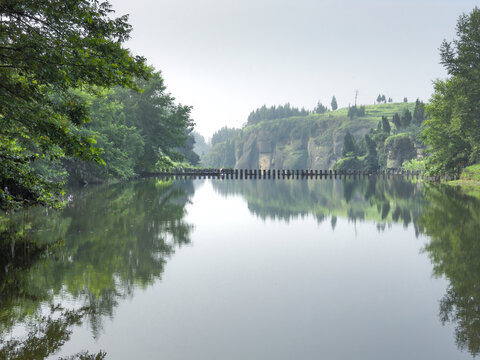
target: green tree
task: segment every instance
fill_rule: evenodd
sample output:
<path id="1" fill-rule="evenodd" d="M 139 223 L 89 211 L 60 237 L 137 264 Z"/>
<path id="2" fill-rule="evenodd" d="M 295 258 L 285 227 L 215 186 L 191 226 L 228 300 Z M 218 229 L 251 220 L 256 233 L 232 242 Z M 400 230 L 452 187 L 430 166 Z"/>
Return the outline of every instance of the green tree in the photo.
<path id="1" fill-rule="evenodd" d="M 395 113 L 392 118 L 392 122 L 393 122 L 397 130 L 398 131 L 402 126 L 401 120 L 399 115 L 397 114 L 399 113 Z"/>
<path id="2" fill-rule="evenodd" d="M 425 118 L 425 104 L 422 102 L 417 98 L 413 114 L 413 122 L 418 125 L 421 125 Z"/>
<path id="3" fill-rule="evenodd" d="M 342 156 L 345 157 L 352 156 L 356 155 L 356 147 L 355 140 L 351 133 L 347 130 L 346 135 L 345 133 L 344 140 L 342 150 Z"/>
<path id="4" fill-rule="evenodd" d="M 96 93 L 96 87 L 108 87 L 119 85 L 135 88 L 134 79 L 148 76 L 142 57 L 133 57 L 122 45 L 128 39 L 131 29 L 126 16 L 113 18 L 113 10 L 108 2 L 81 0 L 3 0 L 0 4 L 0 49 L 0 208 L 5 210 L 18 206 L 53 203 L 61 192 L 60 186 L 45 179 L 36 172 L 32 165 L 37 159 L 56 159 L 66 156 L 101 162 L 100 149 L 93 146 L 95 139 L 82 133 L 79 128 L 90 121 L 87 106 L 82 98 L 71 88 L 81 88 L 88 93 Z"/>
<path id="5" fill-rule="evenodd" d="M 315 112 L 318 114 L 322 114 L 328 111 L 327 107 L 323 105 L 319 100 L 315 109 Z"/>
<path id="6" fill-rule="evenodd" d="M 337 100 L 336 100 L 335 96 L 333 96 L 331 102 L 331 107 L 333 111 L 337 110 L 338 108 Z"/>
<path id="7" fill-rule="evenodd" d="M 366 134 L 364 138 L 367 150 L 367 153 L 365 158 L 363 162 L 364 167 L 363 165 L 364 170 L 372 171 L 376 171 L 379 167 L 378 158 L 376 147 L 376 143 L 372 140 L 368 134 Z"/>
<path id="8" fill-rule="evenodd" d="M 155 72 L 151 68 L 149 80 L 139 79 L 136 84 L 144 90 L 140 93 L 127 89 L 117 88 L 116 99 L 124 104 L 124 109 L 126 125 L 136 127 L 144 141 L 143 154 L 138 154 L 135 160 L 135 165 L 134 169 L 136 173 L 149 172 L 157 170 L 158 164 L 172 161 L 183 161 L 184 157 L 178 149 L 184 147 L 190 133 L 193 129 L 194 123 L 190 117 L 191 106 L 174 103 L 174 98 L 168 93 L 160 72 Z"/>
<path id="9" fill-rule="evenodd" d="M 450 77 L 446 81 L 439 80 L 434 83 L 434 92 L 427 109 L 430 118 L 424 122 L 425 126 L 422 135 L 422 139 L 429 147 L 429 156 L 427 160 L 427 167 L 431 173 L 446 172 L 458 172 L 463 166 L 480 161 L 480 93 L 477 88 L 480 81 L 480 11 L 476 6 L 471 13 L 461 15 L 457 23 L 456 32 L 457 38 L 452 42 L 444 41 L 440 48 L 441 61 Z"/>
<path id="10" fill-rule="evenodd" d="M 391 130 L 391 127 L 387 117 L 386 116 L 382 116 L 382 126 L 383 132 L 387 133 L 385 134 L 390 134 Z"/>
<path id="11" fill-rule="evenodd" d="M 397 135 L 391 136 L 385 140 L 385 147 L 390 153 L 389 157 L 393 160 L 396 160 L 400 165 L 407 161 L 412 159 L 416 157 L 417 153 L 414 145 L 412 141 L 406 133 L 402 133 Z"/>
<path id="12" fill-rule="evenodd" d="M 404 110 L 401 117 L 401 124 L 403 127 L 407 127 L 411 124 L 412 120 L 412 116 L 411 112 L 407 109 L 404 109 Z"/>

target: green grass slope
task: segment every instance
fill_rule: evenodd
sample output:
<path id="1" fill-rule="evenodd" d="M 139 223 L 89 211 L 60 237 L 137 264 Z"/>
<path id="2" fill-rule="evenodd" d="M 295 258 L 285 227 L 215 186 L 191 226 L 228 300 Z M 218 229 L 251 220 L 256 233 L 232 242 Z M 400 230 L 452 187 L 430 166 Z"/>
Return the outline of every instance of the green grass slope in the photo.
<path id="1" fill-rule="evenodd" d="M 402 114 L 406 108 L 412 113 L 415 106 L 415 103 L 391 103 L 387 104 L 365 105 L 365 116 L 348 117 L 348 107 L 320 114 L 311 113 L 305 116 L 296 116 L 288 118 L 265 120 L 255 124 L 247 124 L 241 131 L 236 140 L 236 153 L 237 167 L 256 167 L 261 153 L 265 154 L 272 153 L 271 166 L 279 168 L 330 168 L 340 157 L 344 136 L 347 130 L 358 140 L 360 139 L 380 122 L 385 115 L 390 121 L 395 113 Z"/>
<path id="2" fill-rule="evenodd" d="M 459 180 L 451 181 L 447 182 L 448 185 L 455 186 L 460 186 L 463 192 L 468 195 L 476 197 L 480 199 L 480 164 L 476 164 L 465 168 L 462 172 Z"/>

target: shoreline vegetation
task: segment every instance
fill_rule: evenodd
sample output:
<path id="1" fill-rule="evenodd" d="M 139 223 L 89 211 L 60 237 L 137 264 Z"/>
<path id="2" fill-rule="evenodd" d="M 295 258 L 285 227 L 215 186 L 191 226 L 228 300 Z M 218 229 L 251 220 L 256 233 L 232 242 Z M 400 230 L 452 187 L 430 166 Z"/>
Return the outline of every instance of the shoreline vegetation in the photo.
<path id="1" fill-rule="evenodd" d="M 464 194 L 480 199 L 480 164 L 475 164 L 465 168 L 460 175 L 460 179 L 446 182 L 444 183 L 447 185 L 459 188 Z"/>

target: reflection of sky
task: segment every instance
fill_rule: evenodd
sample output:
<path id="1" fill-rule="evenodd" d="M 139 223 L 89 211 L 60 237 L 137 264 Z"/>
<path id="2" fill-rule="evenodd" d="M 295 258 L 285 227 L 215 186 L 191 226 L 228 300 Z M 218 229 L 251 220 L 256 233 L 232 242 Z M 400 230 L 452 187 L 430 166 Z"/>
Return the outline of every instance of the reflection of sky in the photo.
<path id="1" fill-rule="evenodd" d="M 441 325 L 438 316 L 438 300 L 445 294 L 446 280 L 431 278 L 432 267 L 426 254 L 419 252 L 424 247 L 425 237 L 415 238 L 414 230 L 396 223 L 379 234 L 373 222 L 351 223 L 340 217 L 333 232 L 329 220 L 320 224 L 312 217 L 284 221 L 263 220 L 251 215 L 244 200 L 238 196 L 224 198 L 216 193 L 209 181 L 197 189 L 187 210 L 186 221 L 194 225 L 191 246 L 179 249 L 167 262 L 162 280 L 143 290 L 137 289 L 133 298 L 120 303 L 113 318 L 105 323 L 104 332 L 95 343 L 85 328 L 75 333 L 72 343 L 65 345 L 62 354 L 70 354 L 90 346 L 92 350 L 105 349 L 111 359 L 153 358 L 180 359 L 435 359 L 469 358 L 455 348 L 453 327 Z"/>

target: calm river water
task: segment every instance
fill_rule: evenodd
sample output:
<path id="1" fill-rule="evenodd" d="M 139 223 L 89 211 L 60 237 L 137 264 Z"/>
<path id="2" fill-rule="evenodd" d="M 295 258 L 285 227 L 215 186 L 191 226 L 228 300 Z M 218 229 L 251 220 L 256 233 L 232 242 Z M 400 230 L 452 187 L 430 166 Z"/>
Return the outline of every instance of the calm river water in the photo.
<path id="1" fill-rule="evenodd" d="M 450 189 L 398 179 L 371 178 L 359 180 L 191 180 L 167 182 L 155 179 L 73 191 L 71 202 L 61 212 L 43 209 L 0 219 L 1 242 L 0 282 L 0 359 L 66 358 L 84 351 L 94 354 L 104 350 L 107 359 L 276 359 L 471 359 L 480 352 L 480 202 Z"/>

